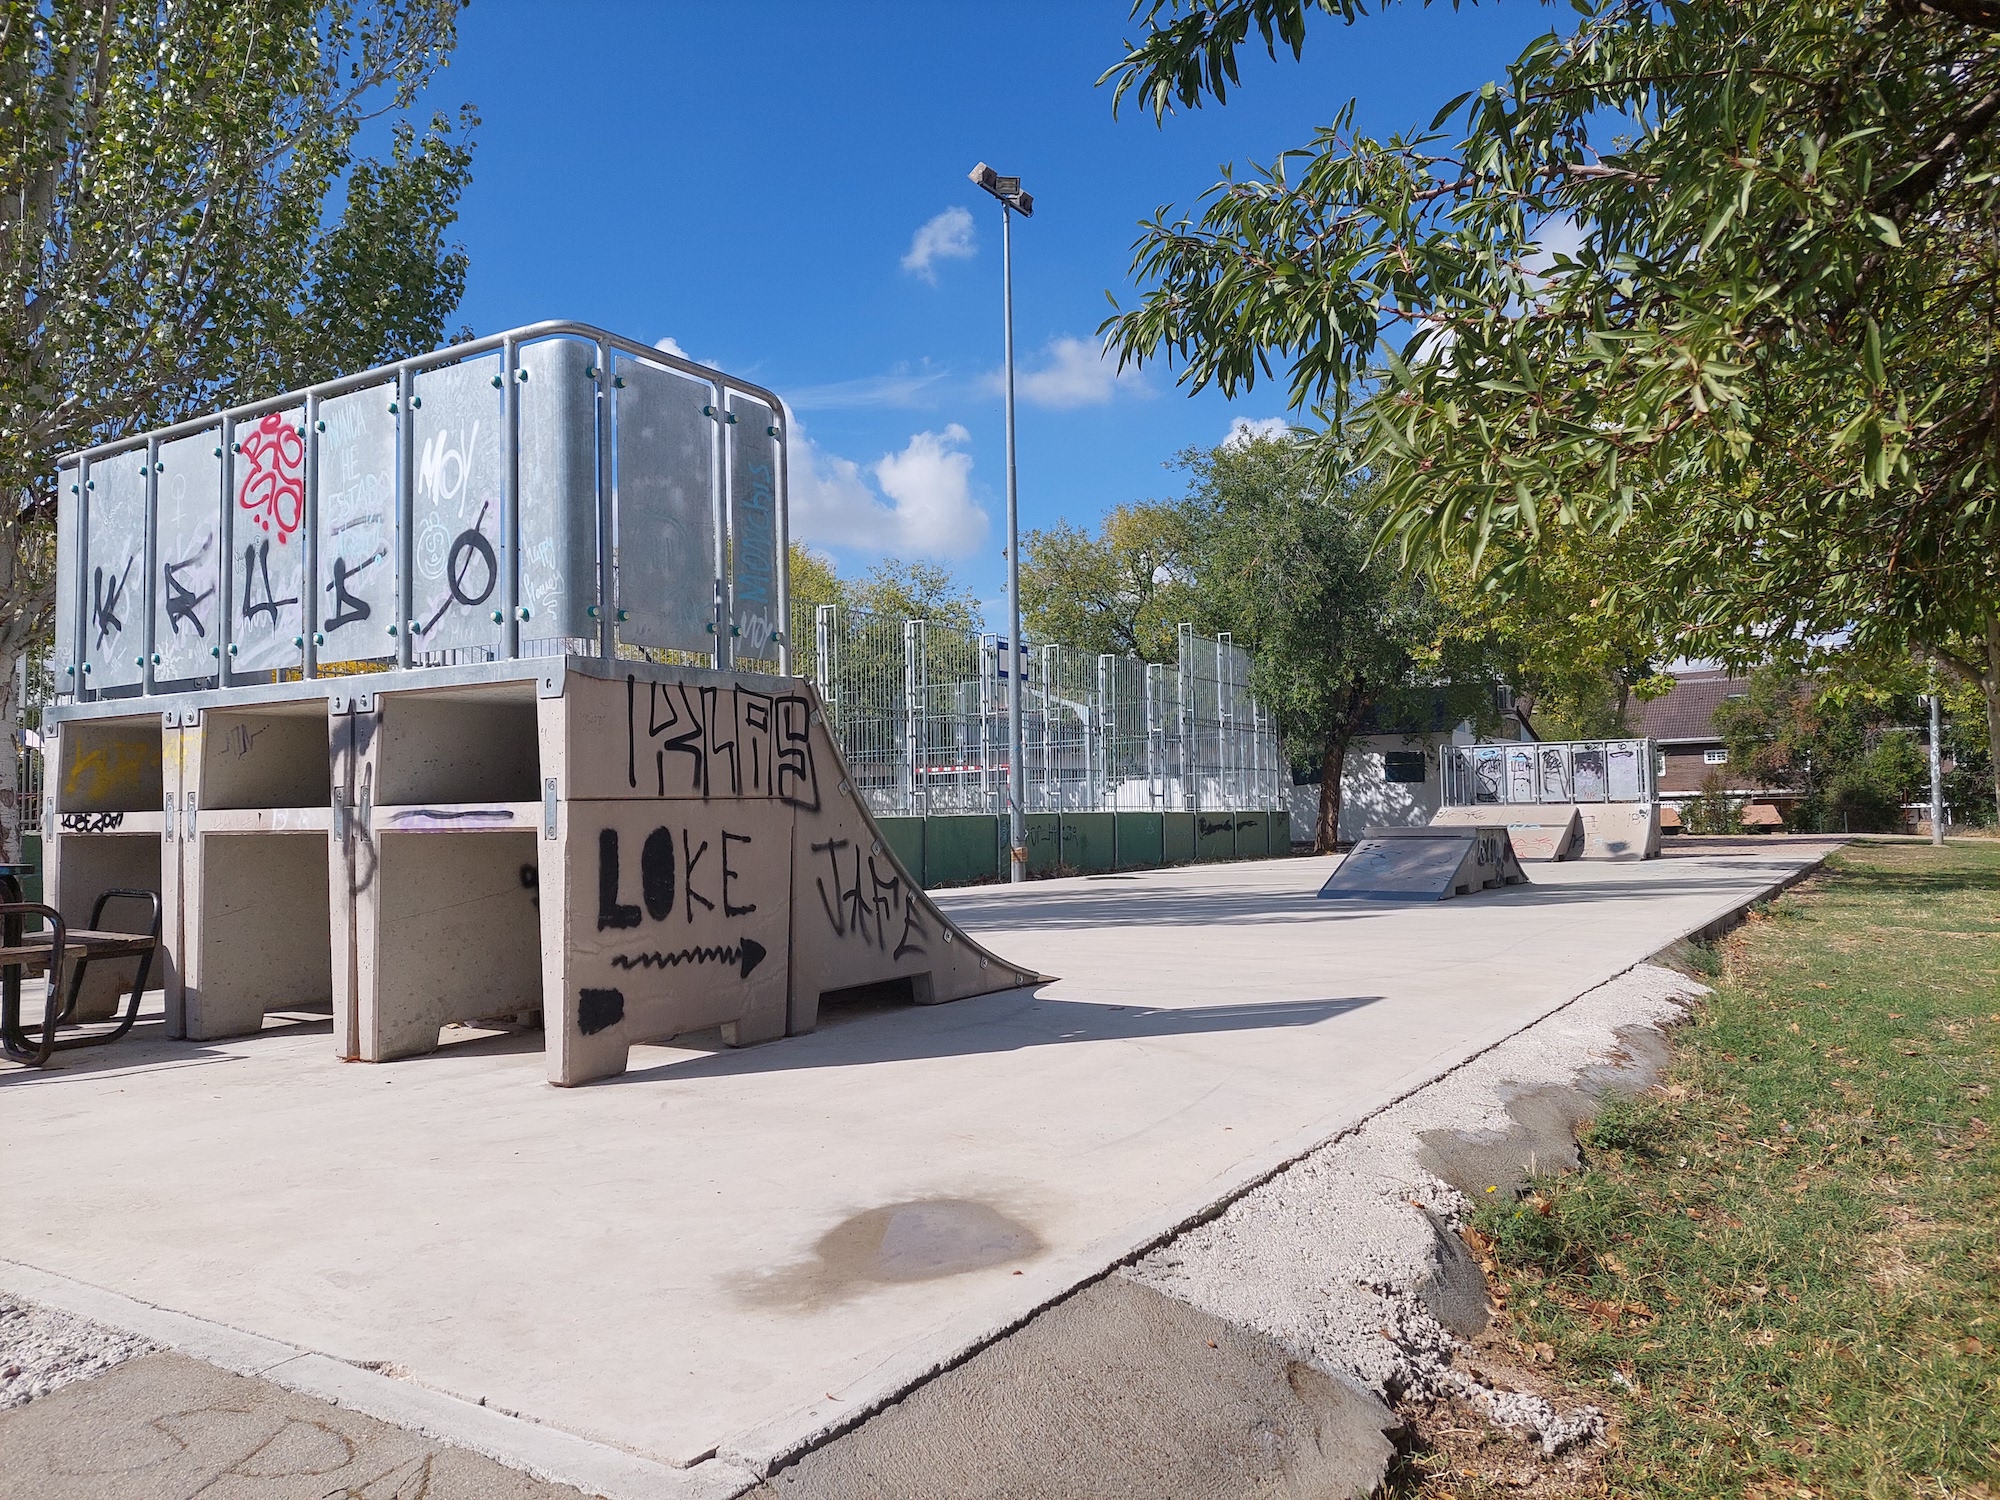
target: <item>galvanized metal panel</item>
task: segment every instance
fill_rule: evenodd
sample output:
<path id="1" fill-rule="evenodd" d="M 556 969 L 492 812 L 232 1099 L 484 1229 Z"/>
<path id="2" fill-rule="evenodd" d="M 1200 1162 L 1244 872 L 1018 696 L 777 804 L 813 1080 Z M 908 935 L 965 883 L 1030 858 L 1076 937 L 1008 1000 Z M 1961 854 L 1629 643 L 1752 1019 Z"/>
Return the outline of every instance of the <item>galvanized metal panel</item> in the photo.
<path id="1" fill-rule="evenodd" d="M 78 582 L 78 531 L 81 515 L 81 465 L 73 464 L 57 468 L 57 541 L 55 587 L 53 676 L 56 693 L 66 695 L 76 688 L 76 646 L 87 611 Z"/>
<path id="2" fill-rule="evenodd" d="M 715 519 L 713 505 L 714 423 L 702 408 L 714 400 L 711 387 L 643 361 L 620 357 L 614 366 L 623 387 L 615 390 L 617 601 L 620 639 L 628 644 L 701 653 L 713 652 Z"/>
<path id="3" fill-rule="evenodd" d="M 218 666 L 214 649 L 221 642 L 222 470 L 219 427 L 178 439 L 160 446 L 154 509 L 156 575 L 153 588 L 155 682 L 176 682 L 214 677 Z"/>
<path id="4" fill-rule="evenodd" d="M 498 650 L 504 637 L 501 623 L 492 618 L 503 607 L 504 359 L 497 352 L 445 368 L 422 371 L 414 377 L 413 443 L 415 455 L 412 505 L 414 618 L 420 631 L 414 646 L 423 653 L 471 646 Z"/>
<path id="5" fill-rule="evenodd" d="M 1638 801 L 1643 799 L 1642 780 L 1642 769 L 1644 742 L 1611 742 L 1606 749 L 1608 798 L 1612 801 Z"/>
<path id="6" fill-rule="evenodd" d="M 779 581 L 776 416 L 767 405 L 738 393 L 730 397 L 730 412 L 737 420 L 729 426 L 729 528 L 732 616 L 737 635 L 737 655 L 763 660 L 776 656 L 769 637 L 784 627 L 779 615 Z"/>
<path id="7" fill-rule="evenodd" d="M 238 422 L 235 429 L 232 573 L 231 670 L 240 673 L 296 667 L 302 662 L 301 635 L 306 506 L 304 410 L 299 406 Z"/>
<path id="8" fill-rule="evenodd" d="M 1596 802 L 1606 800 L 1606 770 L 1605 747 L 1602 742 L 1575 743 L 1572 747 L 1573 794 L 1578 802 Z"/>
<path id="9" fill-rule="evenodd" d="M 556 339 L 522 347 L 518 361 L 527 378 L 520 392 L 520 456 L 519 461 L 521 552 L 518 598 L 529 613 L 520 630 L 523 638 L 590 637 L 597 631 L 588 609 L 596 602 L 596 526 L 595 381 L 587 372 L 597 356 L 594 346 L 571 339 Z"/>
<path id="10" fill-rule="evenodd" d="M 86 526 L 84 663 L 89 667 L 84 684 L 99 691 L 142 681 L 145 635 L 147 450 L 139 446 L 92 464 Z"/>
<path id="11" fill-rule="evenodd" d="M 391 382 L 325 400 L 318 410 L 325 430 L 320 439 L 317 509 L 319 663 L 330 664 L 394 657 L 396 638 L 388 632 L 398 619 L 395 541 L 397 439 L 396 386 Z"/>

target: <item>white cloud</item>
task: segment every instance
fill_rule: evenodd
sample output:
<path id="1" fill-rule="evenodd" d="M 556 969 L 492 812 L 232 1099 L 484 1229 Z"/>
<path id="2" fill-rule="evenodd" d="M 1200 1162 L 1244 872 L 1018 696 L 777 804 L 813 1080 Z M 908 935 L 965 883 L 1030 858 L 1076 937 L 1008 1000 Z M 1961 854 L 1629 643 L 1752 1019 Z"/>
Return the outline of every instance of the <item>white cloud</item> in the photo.
<path id="1" fill-rule="evenodd" d="M 915 231 L 909 250 L 901 261 L 902 268 L 935 286 L 937 278 L 934 262 L 943 259 L 968 259 L 976 255 L 977 245 L 974 221 L 969 211 L 961 206 L 951 206 L 930 219 Z"/>
<path id="2" fill-rule="evenodd" d="M 685 359 L 691 358 L 673 336 L 663 336 L 655 342 L 655 348 L 671 355 Z"/>
<path id="3" fill-rule="evenodd" d="M 1044 348 L 1038 366 L 1017 373 L 1017 392 L 1029 403 L 1051 409 L 1068 409 L 1105 403 L 1121 391 L 1144 395 L 1150 392 L 1135 368 L 1118 369 L 1116 358 L 1095 342 L 1068 336 L 1052 338 Z M 988 376 L 988 384 L 995 390 L 1003 388 L 1004 371 Z"/>
<path id="4" fill-rule="evenodd" d="M 1254 419 L 1238 416 L 1232 422 L 1229 430 L 1223 441 L 1223 447 L 1243 447 L 1253 441 L 1287 438 L 1291 430 L 1289 421 L 1282 417 Z"/>
<path id="5" fill-rule="evenodd" d="M 970 433 L 954 422 L 941 431 L 914 433 L 901 451 L 883 455 L 865 472 L 858 462 L 820 449 L 795 422 L 788 425 L 791 532 L 802 541 L 853 551 L 899 556 L 962 557 L 984 545 L 990 520 L 973 495 L 971 483 L 972 456 L 963 450 Z"/>

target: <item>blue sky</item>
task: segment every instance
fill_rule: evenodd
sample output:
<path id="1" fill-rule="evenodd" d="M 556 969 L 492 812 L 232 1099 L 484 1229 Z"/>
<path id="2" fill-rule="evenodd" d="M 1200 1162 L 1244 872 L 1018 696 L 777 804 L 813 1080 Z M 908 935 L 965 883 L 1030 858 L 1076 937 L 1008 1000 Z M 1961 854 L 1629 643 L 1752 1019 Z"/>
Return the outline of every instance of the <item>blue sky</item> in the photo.
<path id="1" fill-rule="evenodd" d="M 1221 441 L 1235 420 L 1283 417 L 1281 386 L 1233 402 L 1184 395 L 1163 367 L 1117 379 L 1095 350 L 1108 292 L 1132 301 L 1126 271 L 1138 221 L 1163 203 L 1192 204 L 1228 163 L 1267 160 L 1358 97 L 1362 127 L 1383 132 L 1427 122 L 1440 102 L 1491 77 L 1561 14 L 1530 3 L 1465 10 L 1399 7 L 1350 29 L 1321 24 L 1302 63 L 1248 65 L 1241 94 L 1158 127 L 1137 110 L 1113 120 L 1109 90 L 1092 86 L 1132 28 L 1120 1 L 700 5 L 674 0 L 477 0 L 462 18 L 460 50 L 423 103 L 443 109 L 470 100 L 483 114 L 474 177 L 457 230 L 472 259 L 461 319 L 482 334 L 548 317 L 577 317 L 650 342 L 670 338 L 689 355 L 768 385 L 792 403 L 804 441 L 793 452 L 793 529 L 855 573 L 882 556 L 926 556 L 949 563 L 986 600 L 1004 589 L 1004 448 L 1000 396 L 1000 210 L 965 177 L 976 160 L 1019 175 L 1037 200 L 1034 221 L 1015 224 L 1016 335 L 1021 397 L 1019 487 L 1024 530 L 1066 519 L 1088 526 L 1117 502 L 1179 493 L 1179 478 L 1164 467 L 1180 449 Z"/>

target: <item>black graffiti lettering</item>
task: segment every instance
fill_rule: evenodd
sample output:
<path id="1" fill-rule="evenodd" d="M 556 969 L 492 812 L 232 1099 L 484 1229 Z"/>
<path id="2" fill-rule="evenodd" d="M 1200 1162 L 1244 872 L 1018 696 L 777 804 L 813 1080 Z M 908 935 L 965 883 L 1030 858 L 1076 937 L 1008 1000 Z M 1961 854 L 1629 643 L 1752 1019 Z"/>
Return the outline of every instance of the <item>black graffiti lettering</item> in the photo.
<path id="1" fill-rule="evenodd" d="M 674 909 L 676 893 L 675 848 L 672 831 L 661 826 L 650 832 L 642 849 L 641 862 L 642 895 L 648 914 L 656 921 L 669 919 Z"/>
<path id="2" fill-rule="evenodd" d="M 838 853 L 849 846 L 849 840 L 835 839 L 829 841 L 811 843 L 810 849 L 814 854 L 825 853 L 829 861 L 829 870 L 834 882 L 834 895 L 830 897 L 825 883 L 816 876 L 815 881 L 828 920 L 837 936 L 845 936 L 848 929 L 846 918 L 846 893 L 841 887 Z"/>
<path id="3" fill-rule="evenodd" d="M 198 607 L 215 594 L 214 585 L 197 595 L 181 579 L 180 574 L 196 565 L 208 551 L 211 539 L 206 538 L 194 556 L 175 563 L 167 563 L 162 565 L 163 579 L 166 590 L 165 607 L 171 632 L 177 636 L 183 620 L 189 623 L 198 637 L 205 637 L 205 627 L 198 613 Z"/>
<path id="4" fill-rule="evenodd" d="M 927 954 L 928 930 L 924 922 L 921 904 L 912 893 L 906 892 L 904 900 L 904 926 L 892 957 L 899 960 L 911 953 L 922 955 Z"/>
<path id="5" fill-rule="evenodd" d="M 804 695 L 775 696 L 737 689 L 676 683 L 648 683 L 646 722 L 640 724 L 636 674 L 627 674 L 627 784 L 637 790 L 640 745 L 644 743 L 653 763 L 657 796 L 691 792 L 704 798 L 717 794 L 778 799 L 811 812 L 820 806 L 810 732 L 811 701 Z M 688 778 L 670 788 L 666 762 L 669 753 L 687 756 Z"/>
<path id="6" fill-rule="evenodd" d="M 491 596 L 498 581 L 498 564 L 493 546 L 477 528 L 477 522 L 475 528 L 460 533 L 453 541 L 448 558 L 446 578 L 451 598 L 460 604 L 472 607 L 482 604 Z M 483 565 L 484 578 L 475 594 L 467 585 L 471 558 L 477 556 Z M 486 513 L 482 506 L 481 521 Z"/>
<path id="7" fill-rule="evenodd" d="M 818 811 L 820 804 L 810 733 L 812 707 L 810 698 L 802 694 L 789 694 L 776 699 L 778 725 L 775 750 L 775 791 L 780 800 L 807 811 Z"/>
<path id="8" fill-rule="evenodd" d="M 662 743 L 655 755 L 660 796 L 666 795 L 665 759 L 669 751 L 688 756 L 691 763 L 691 788 L 706 799 L 709 791 L 706 757 L 701 743 L 704 731 L 698 712 L 685 684 L 649 684 L 648 735 Z M 658 711 L 662 704 L 669 715 L 663 723 L 659 718 Z M 678 728 L 679 732 L 668 736 L 668 731 Z"/>
<path id="9" fill-rule="evenodd" d="M 100 567 L 93 570 L 93 620 L 97 628 L 96 648 L 101 650 L 109 639 L 123 630 L 123 621 L 116 612 L 136 559 L 128 559 L 123 572 L 106 591 L 104 570 Z"/>
<path id="10" fill-rule="evenodd" d="M 122 811 L 99 813 L 72 813 L 60 815 L 59 825 L 63 832 L 78 833 L 100 833 L 122 829 L 125 815 Z"/>
<path id="11" fill-rule="evenodd" d="M 893 874 L 885 880 L 877 866 L 875 857 L 871 854 L 868 860 L 868 866 L 875 920 L 877 924 L 877 947 L 887 948 L 886 931 L 894 909 L 903 900 L 903 883 L 899 876 Z"/>
<path id="12" fill-rule="evenodd" d="M 332 578 L 326 590 L 334 595 L 333 612 L 322 628 L 329 633 L 345 626 L 367 620 L 372 616 L 372 607 L 368 602 L 353 596 L 348 587 L 348 581 L 381 559 L 380 553 L 368 558 L 357 566 L 350 567 L 345 557 L 336 556 L 332 563 Z"/>
<path id="13" fill-rule="evenodd" d="M 682 835 L 684 886 L 686 901 L 686 918 L 691 925 L 694 920 L 693 904 L 698 901 L 709 911 L 714 911 L 714 903 L 697 893 L 694 888 L 694 874 L 696 865 L 709 846 L 707 841 L 703 840 L 698 849 L 690 850 L 688 833 L 684 828 Z"/>
<path id="14" fill-rule="evenodd" d="M 769 796 L 772 792 L 769 742 L 772 723 L 772 699 L 769 695 L 750 693 L 738 690 L 737 696 L 742 728 L 747 731 L 746 742 L 749 754 L 748 794 L 752 796 Z"/>
<path id="15" fill-rule="evenodd" d="M 268 565 L 271 541 L 267 538 L 245 548 L 244 561 L 243 619 L 248 620 L 267 613 L 274 628 L 279 623 L 282 607 L 299 603 L 297 596 L 277 600 L 270 582 Z M 263 601 L 257 601 L 257 584 L 261 578 Z"/>
<path id="16" fill-rule="evenodd" d="M 605 828 L 599 834 L 599 906 L 597 922 L 598 930 L 631 928 L 639 925 L 641 918 L 640 908 L 636 905 L 626 905 L 619 902 L 620 867 L 618 834 L 615 829 Z"/>
<path id="17" fill-rule="evenodd" d="M 722 834 L 721 858 L 722 862 L 722 895 L 725 917 L 733 917 L 751 914 L 757 910 L 755 902 L 736 906 L 730 899 L 732 882 L 741 874 L 732 868 L 729 859 L 729 846 L 733 843 L 748 845 L 753 842 L 750 836 L 732 834 L 725 830 Z"/>

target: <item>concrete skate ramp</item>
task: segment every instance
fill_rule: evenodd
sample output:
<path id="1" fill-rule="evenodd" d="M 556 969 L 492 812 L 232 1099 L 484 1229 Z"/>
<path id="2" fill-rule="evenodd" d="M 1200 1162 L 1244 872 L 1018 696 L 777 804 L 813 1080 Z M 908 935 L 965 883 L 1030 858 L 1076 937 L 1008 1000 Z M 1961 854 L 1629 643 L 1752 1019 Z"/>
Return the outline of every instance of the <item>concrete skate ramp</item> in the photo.
<path id="1" fill-rule="evenodd" d="M 1527 882 L 1504 825 L 1490 824 L 1460 827 L 1371 828 L 1320 889 L 1319 898 L 1332 900 L 1439 901 L 1489 888 Z"/>
<path id="2" fill-rule="evenodd" d="M 1505 809 L 1504 820 L 1515 855 L 1522 861 L 1565 861 L 1583 857 L 1586 842 L 1583 822 L 1576 805 L 1563 804 L 1544 806 L 1516 806 Z M 1490 825 L 1500 820 L 1493 807 L 1443 807 L 1432 817 L 1430 828 Z"/>

